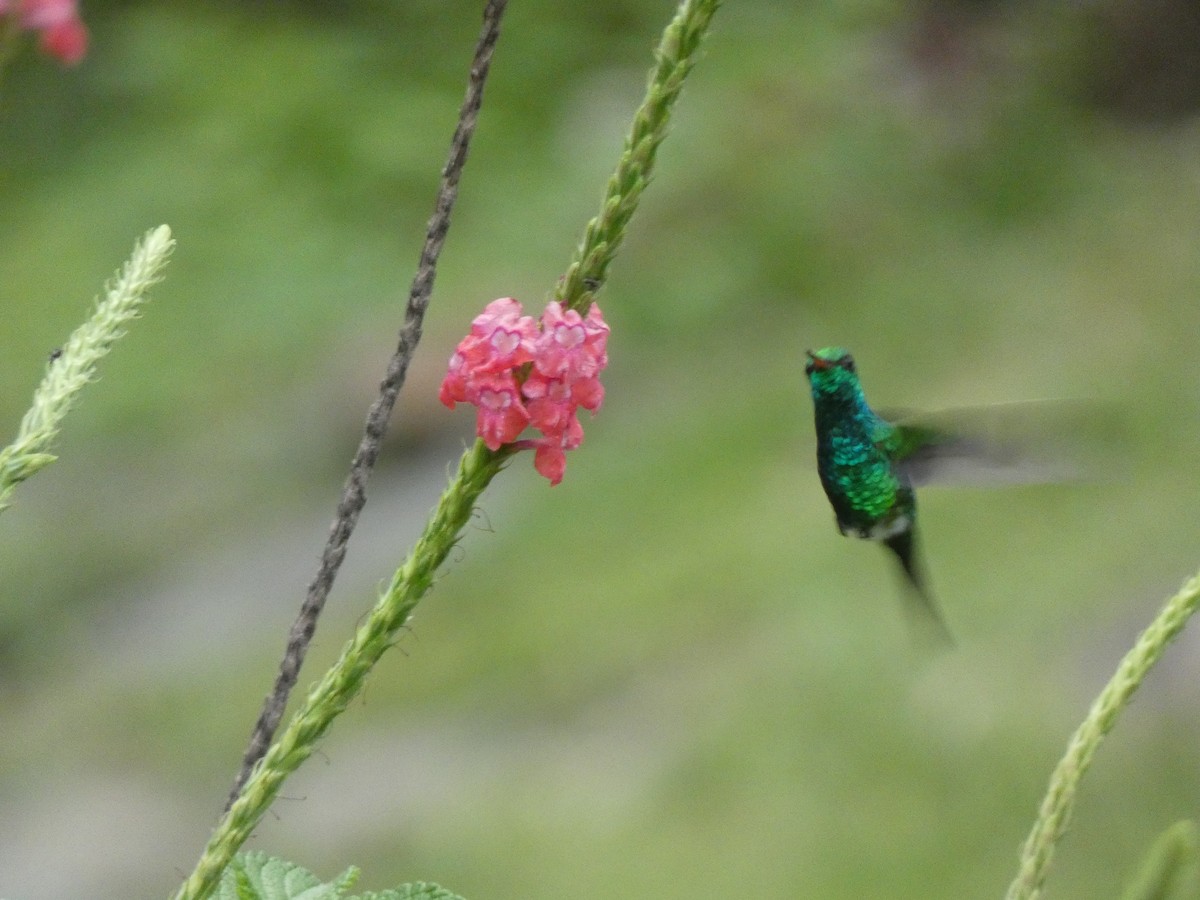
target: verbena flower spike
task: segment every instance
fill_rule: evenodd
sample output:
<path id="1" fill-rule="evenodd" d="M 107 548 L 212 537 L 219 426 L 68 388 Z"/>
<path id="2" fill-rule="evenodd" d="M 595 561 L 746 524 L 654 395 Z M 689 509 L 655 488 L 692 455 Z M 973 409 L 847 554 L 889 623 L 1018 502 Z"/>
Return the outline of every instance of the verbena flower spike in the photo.
<path id="1" fill-rule="evenodd" d="M 506 444 L 515 449 L 535 449 L 534 468 L 554 485 L 561 482 L 566 466 L 565 451 L 579 447 L 584 433 L 576 415 L 579 407 L 597 412 L 605 394 L 598 377 L 607 364 L 607 340 L 609 329 L 597 304 L 593 303 L 585 317 L 551 300 L 538 323 L 523 313 L 520 302 L 506 296 L 488 303 L 452 356 L 438 397 L 450 408 L 463 401 L 478 407 L 476 434 L 494 452 Z M 541 438 L 522 441 L 516 440 L 528 425 L 543 433 Z"/>

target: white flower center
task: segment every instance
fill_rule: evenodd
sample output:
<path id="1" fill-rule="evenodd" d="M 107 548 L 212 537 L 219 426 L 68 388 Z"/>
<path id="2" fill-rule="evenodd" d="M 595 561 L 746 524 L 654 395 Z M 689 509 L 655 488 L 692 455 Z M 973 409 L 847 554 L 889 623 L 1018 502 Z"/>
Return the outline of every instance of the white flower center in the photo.
<path id="1" fill-rule="evenodd" d="M 585 337 L 585 331 L 582 325 L 577 324 L 575 325 L 559 325 L 555 329 L 554 337 L 557 344 L 564 349 L 572 349 L 583 344 Z"/>
<path id="2" fill-rule="evenodd" d="M 512 402 L 512 396 L 507 392 L 490 389 L 485 389 L 480 392 L 480 404 L 488 408 L 497 411 L 502 411 L 508 408 Z"/>
<path id="3" fill-rule="evenodd" d="M 501 328 L 497 328 L 493 333 L 491 339 L 491 343 L 494 349 L 501 355 L 506 356 L 512 354 L 519 346 L 521 338 L 519 334 L 514 332 L 510 332 Z"/>

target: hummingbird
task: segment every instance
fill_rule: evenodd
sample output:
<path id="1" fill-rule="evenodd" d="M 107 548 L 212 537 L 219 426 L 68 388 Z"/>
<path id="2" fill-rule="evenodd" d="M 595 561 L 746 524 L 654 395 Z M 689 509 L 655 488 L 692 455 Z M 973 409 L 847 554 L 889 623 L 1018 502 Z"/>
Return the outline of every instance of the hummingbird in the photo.
<path id="1" fill-rule="evenodd" d="M 1087 434 L 1113 418 L 1097 405 L 1066 401 L 1033 401 L 923 415 L 880 415 L 868 404 L 852 355 L 842 347 L 828 347 L 807 353 L 806 369 L 813 399 L 819 476 L 841 534 L 881 542 L 896 557 L 906 582 L 907 611 L 938 644 L 953 646 L 952 638 L 928 586 L 917 542 L 916 486 L 936 480 L 1026 484 L 1078 479 L 1082 474 Z M 1112 435 L 1111 426 L 1099 433 Z"/>
<path id="2" fill-rule="evenodd" d="M 916 492 L 904 462 L 934 436 L 926 430 L 894 424 L 877 414 L 867 402 L 852 354 L 838 346 L 808 352 L 806 370 L 812 393 L 817 441 L 817 463 L 820 480 L 834 511 L 840 534 L 882 542 L 895 556 L 907 581 L 910 611 L 920 615 L 940 644 L 952 645 L 953 640 L 927 584 L 916 541 Z"/>

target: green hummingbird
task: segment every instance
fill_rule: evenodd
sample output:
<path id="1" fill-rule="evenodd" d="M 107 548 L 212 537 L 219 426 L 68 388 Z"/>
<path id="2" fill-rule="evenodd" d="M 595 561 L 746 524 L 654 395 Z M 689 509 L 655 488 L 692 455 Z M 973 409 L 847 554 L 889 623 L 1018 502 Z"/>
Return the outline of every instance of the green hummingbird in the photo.
<path id="1" fill-rule="evenodd" d="M 952 644 L 950 634 L 927 586 L 916 543 L 916 500 L 913 482 L 905 461 L 919 456 L 920 449 L 934 439 L 931 430 L 894 424 L 877 414 L 868 404 L 851 354 L 839 346 L 807 352 L 806 370 L 812 393 L 817 440 L 817 465 L 821 483 L 834 511 L 838 529 L 844 535 L 882 542 L 896 557 L 908 582 L 911 611 L 920 614 L 940 642 Z"/>
<path id="2" fill-rule="evenodd" d="M 927 585 L 917 543 L 915 487 L 935 480 L 1022 484 L 1055 482 L 1080 478 L 1086 469 L 1096 470 L 1100 459 L 1085 466 L 1088 444 L 1113 443 L 1113 415 L 1099 406 L 1069 401 L 1030 401 L 923 415 L 879 415 L 868 405 L 852 355 L 842 347 L 830 347 L 808 352 L 806 369 L 814 405 L 819 478 L 835 513 L 838 530 L 844 535 L 880 541 L 896 556 L 905 577 L 909 612 L 940 644 L 954 643 Z"/>

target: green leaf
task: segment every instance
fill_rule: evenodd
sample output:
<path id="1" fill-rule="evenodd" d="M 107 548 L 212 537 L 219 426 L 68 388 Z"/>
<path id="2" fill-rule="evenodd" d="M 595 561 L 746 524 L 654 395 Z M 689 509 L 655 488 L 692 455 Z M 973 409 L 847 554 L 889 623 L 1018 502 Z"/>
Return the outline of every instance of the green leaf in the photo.
<path id="1" fill-rule="evenodd" d="M 259 895 L 254 889 L 246 872 L 242 869 L 238 869 L 235 873 L 236 883 L 237 900 L 257 900 Z"/>
<path id="2" fill-rule="evenodd" d="M 261 850 L 237 854 L 229 867 L 223 874 L 215 896 L 216 900 L 464 900 L 460 896 L 433 883 L 417 882 L 402 885 L 393 890 L 366 893 L 352 897 L 344 895 L 359 878 L 359 870 L 352 866 L 331 882 L 323 883 L 309 871 L 291 862 L 270 856 Z"/>
<path id="3" fill-rule="evenodd" d="M 462 897 L 433 883 L 423 882 L 416 882 L 402 885 L 396 889 L 377 893 L 369 892 L 354 898 L 346 898 L 346 900 L 465 900 Z"/>
<path id="4" fill-rule="evenodd" d="M 1200 900 L 1200 830 L 1194 821 L 1184 820 L 1174 824 L 1159 836 L 1144 859 L 1135 878 L 1122 896 L 1122 900 Z"/>
<path id="5" fill-rule="evenodd" d="M 309 871 L 293 863 L 273 857 L 260 850 L 237 855 L 223 874 L 216 895 L 219 900 L 339 900 L 358 878 L 359 871 L 352 866 L 331 882 L 323 883 Z"/>

